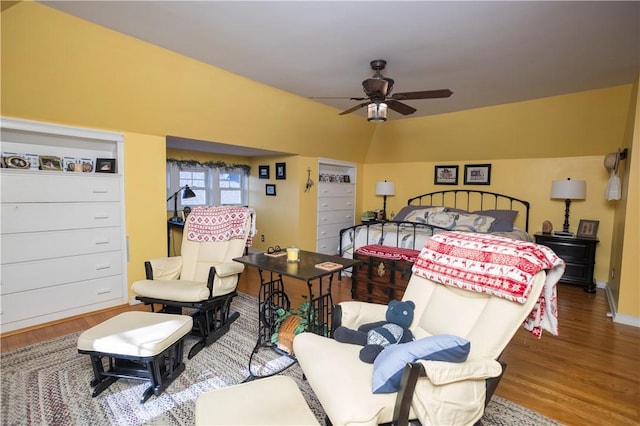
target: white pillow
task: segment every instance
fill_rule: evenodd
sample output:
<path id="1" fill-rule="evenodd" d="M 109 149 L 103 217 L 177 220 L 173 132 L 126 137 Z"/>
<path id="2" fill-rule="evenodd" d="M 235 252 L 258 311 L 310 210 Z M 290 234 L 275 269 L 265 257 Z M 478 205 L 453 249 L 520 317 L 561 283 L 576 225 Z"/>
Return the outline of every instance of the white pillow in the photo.
<path id="1" fill-rule="evenodd" d="M 458 216 L 455 225 L 453 229 L 458 231 L 481 232 L 489 232 L 493 223 L 497 220 L 493 217 L 484 215 L 467 213 L 456 213 Z"/>
<path id="2" fill-rule="evenodd" d="M 428 223 L 427 219 L 431 214 L 445 211 L 445 207 L 426 207 L 422 209 L 417 209 L 413 210 L 406 214 L 403 220 L 405 221 L 421 223 Z"/>

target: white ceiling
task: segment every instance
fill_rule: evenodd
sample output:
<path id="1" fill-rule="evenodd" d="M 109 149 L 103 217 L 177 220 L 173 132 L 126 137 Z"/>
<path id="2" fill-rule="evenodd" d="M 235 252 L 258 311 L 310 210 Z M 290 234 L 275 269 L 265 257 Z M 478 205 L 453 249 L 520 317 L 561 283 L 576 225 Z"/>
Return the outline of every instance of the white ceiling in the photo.
<path id="1" fill-rule="evenodd" d="M 449 88 L 455 93 L 449 98 L 404 101 L 418 110 L 412 117 L 431 115 L 632 83 L 640 71 L 640 2 L 513 1 L 509 2 L 409 1 L 111 1 L 44 1 L 46 5 L 276 88 L 305 97 L 331 96 L 346 97 L 338 100 L 315 100 L 337 108 L 336 114 L 358 104 L 347 98 L 363 96 L 361 81 L 372 76 L 369 61 L 384 58 L 389 63 L 383 74 L 395 80 L 394 93 Z M 406 117 L 391 111 L 388 119 L 398 119 Z"/>

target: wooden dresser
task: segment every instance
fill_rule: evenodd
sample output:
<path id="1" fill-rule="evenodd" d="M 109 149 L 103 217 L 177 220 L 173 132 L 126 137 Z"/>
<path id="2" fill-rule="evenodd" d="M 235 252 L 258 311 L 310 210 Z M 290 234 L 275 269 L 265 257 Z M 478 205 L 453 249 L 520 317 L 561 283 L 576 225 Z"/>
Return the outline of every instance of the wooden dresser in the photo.
<path id="1" fill-rule="evenodd" d="M 550 234 L 536 233 L 534 236 L 537 244 L 545 245 L 550 248 L 562 259 L 566 262 L 566 269 L 559 282 L 583 286 L 585 291 L 594 294 L 596 287 L 594 280 L 594 273 L 596 249 L 599 240 L 595 238 L 567 237 Z"/>

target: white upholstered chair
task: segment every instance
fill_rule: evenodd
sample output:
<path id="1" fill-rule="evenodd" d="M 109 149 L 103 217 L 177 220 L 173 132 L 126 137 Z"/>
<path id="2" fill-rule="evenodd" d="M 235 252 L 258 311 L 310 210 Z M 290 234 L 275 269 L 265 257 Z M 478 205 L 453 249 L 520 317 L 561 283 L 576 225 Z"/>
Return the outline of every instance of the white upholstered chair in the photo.
<path id="1" fill-rule="evenodd" d="M 229 327 L 240 315 L 236 312 L 231 312 L 230 303 L 236 294 L 236 287 L 240 274 L 244 269 L 244 265 L 232 260 L 243 255 L 255 220 L 255 214 L 252 209 L 244 207 L 195 207 L 185 222 L 180 256 L 154 259 L 145 262 L 146 279 L 132 283 L 132 290 L 136 295 L 136 299 L 150 305 L 155 312 L 155 305 L 161 305 L 159 312 L 181 314 L 184 308 L 190 308 L 189 314 L 195 319 L 192 334 L 201 338 L 191 349 L 188 357 L 191 358 L 204 347 L 212 343 L 228 331 Z"/>
<path id="2" fill-rule="evenodd" d="M 408 420 L 418 419 L 422 425 L 460 425 L 473 424 L 480 419 L 503 371 L 503 364 L 496 360 L 531 311 L 543 288 L 546 276 L 544 271 L 539 271 L 533 278 L 532 292 L 524 305 L 508 300 L 446 286 L 413 274 L 402 299 L 415 301 L 416 307 L 411 329 L 417 339 L 428 336 L 450 334 L 464 338 L 471 342 L 467 361 L 460 363 L 419 360 L 405 365 L 399 392 L 392 393 L 372 393 L 372 380 L 374 365 L 359 361 L 360 346 L 340 342 L 310 333 L 299 334 L 294 340 L 295 353 L 305 376 L 333 425 L 372 425 L 384 423 L 407 424 Z M 334 327 L 340 325 L 355 329 L 361 324 L 384 320 L 387 305 L 350 301 L 339 304 L 334 312 Z"/>

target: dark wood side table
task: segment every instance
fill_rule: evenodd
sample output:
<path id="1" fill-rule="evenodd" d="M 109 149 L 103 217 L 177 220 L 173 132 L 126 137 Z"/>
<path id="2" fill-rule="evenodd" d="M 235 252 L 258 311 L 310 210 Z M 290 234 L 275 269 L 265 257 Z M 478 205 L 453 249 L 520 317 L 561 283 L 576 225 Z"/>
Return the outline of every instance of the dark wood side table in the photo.
<path id="1" fill-rule="evenodd" d="M 246 255 L 232 260 L 258 268 L 261 284 L 258 296 L 259 324 L 259 333 L 256 345 L 253 350 L 249 363 L 250 380 L 258 377 L 252 372 L 251 363 L 255 352 L 261 347 L 274 347 L 271 343 L 271 337 L 275 330 L 275 320 L 278 308 L 290 309 L 290 302 L 285 290 L 283 275 L 306 282 L 308 293 L 308 299 L 311 305 L 307 320 L 307 330 L 320 335 L 330 336 L 329 322 L 333 309 L 333 303 L 331 291 L 333 279 L 342 270 L 356 265 L 360 261 L 301 250 L 299 250 L 299 262 L 288 263 L 286 254 L 279 257 L 272 257 L 262 253 Z M 331 270 L 316 268 L 315 264 L 330 262 L 340 265 L 337 269 Z M 314 293 L 314 282 L 317 283 L 317 293 Z"/>
<path id="2" fill-rule="evenodd" d="M 331 291 L 334 275 L 345 269 L 356 265 L 360 261 L 301 250 L 299 254 L 299 262 L 288 263 L 286 255 L 279 257 L 271 257 L 262 253 L 247 255 L 232 260 L 258 268 L 261 284 L 258 300 L 260 308 L 265 308 L 264 304 L 271 305 L 276 309 L 288 305 L 288 298 L 286 294 L 282 277 L 287 276 L 307 283 L 309 301 L 317 318 L 308 318 L 309 330 L 317 334 L 328 335 L 329 331 L 328 326 L 333 305 Z M 275 310 L 271 312 L 261 312 L 261 319 L 259 344 L 269 343 L 274 330 L 269 318 L 274 318 Z M 314 266 L 324 262 L 331 262 L 341 265 L 337 270 L 323 270 Z M 314 282 L 317 282 L 317 293 L 314 294 Z"/>
<path id="3" fill-rule="evenodd" d="M 172 228 L 183 230 L 185 225 L 183 221 L 180 221 L 180 222 L 168 220 L 167 225 L 167 256 L 171 256 L 171 240 Z"/>
<path id="4" fill-rule="evenodd" d="M 596 248 L 599 240 L 595 238 L 558 236 L 551 234 L 536 233 L 534 236 L 537 244 L 545 245 L 550 248 L 562 259 L 566 262 L 566 269 L 559 282 L 584 286 L 584 291 L 590 293 L 595 293 L 596 286 L 594 280 L 594 272 Z"/>

